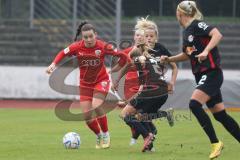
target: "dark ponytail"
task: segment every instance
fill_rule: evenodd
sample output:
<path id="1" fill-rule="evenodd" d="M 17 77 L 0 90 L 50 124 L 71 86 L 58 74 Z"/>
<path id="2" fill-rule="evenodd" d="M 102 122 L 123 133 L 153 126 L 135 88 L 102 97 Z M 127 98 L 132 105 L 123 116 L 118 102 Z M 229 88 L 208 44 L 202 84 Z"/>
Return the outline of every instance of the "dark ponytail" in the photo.
<path id="1" fill-rule="evenodd" d="M 77 39 L 81 32 L 82 27 L 86 24 L 88 24 L 88 22 L 87 21 L 83 21 L 83 23 L 82 21 L 78 27 L 74 40 L 75 41 L 77 41 Z"/>
<path id="2" fill-rule="evenodd" d="M 77 41 L 78 36 L 80 35 L 82 31 L 94 30 L 93 31 L 95 32 L 96 31 L 93 25 L 87 22 L 88 21 L 83 21 L 83 23 L 82 21 L 78 27 L 75 38 L 74 37 L 74 41 Z"/>

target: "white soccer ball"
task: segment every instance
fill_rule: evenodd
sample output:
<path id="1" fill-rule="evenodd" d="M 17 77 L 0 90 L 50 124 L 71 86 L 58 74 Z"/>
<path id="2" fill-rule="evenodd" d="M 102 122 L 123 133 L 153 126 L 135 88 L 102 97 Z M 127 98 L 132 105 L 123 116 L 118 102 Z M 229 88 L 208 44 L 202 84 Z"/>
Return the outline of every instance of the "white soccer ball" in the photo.
<path id="1" fill-rule="evenodd" d="M 68 133 L 64 135 L 63 139 L 63 143 L 66 149 L 78 149 L 80 146 L 81 142 L 79 134 L 78 134 L 74 132 L 68 132 Z"/>

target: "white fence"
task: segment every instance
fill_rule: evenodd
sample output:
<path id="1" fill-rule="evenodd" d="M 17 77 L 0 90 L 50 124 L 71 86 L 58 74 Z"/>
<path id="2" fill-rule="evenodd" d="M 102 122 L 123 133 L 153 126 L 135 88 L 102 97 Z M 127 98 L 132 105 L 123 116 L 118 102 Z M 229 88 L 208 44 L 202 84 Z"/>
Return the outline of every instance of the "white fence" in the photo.
<path id="1" fill-rule="evenodd" d="M 48 83 L 49 77 L 45 72 L 46 67 L 19 67 L 0 66 L 1 87 L 0 88 L 0 98 L 7 99 L 78 99 L 78 96 L 74 95 L 66 95 L 56 92 L 50 88 Z M 175 89 L 175 93 L 169 96 L 169 99 L 165 105 L 168 107 L 181 108 L 188 108 L 188 104 L 191 94 L 194 89 L 195 85 L 194 78 L 190 70 L 180 70 Z M 240 84 L 240 73 L 237 71 L 230 71 L 226 70 L 224 73 L 225 80 L 222 88 L 223 98 L 226 106 L 236 107 L 240 107 L 240 98 L 239 94 Z M 74 70 L 66 79 L 65 83 L 67 84 L 78 85 L 78 70 Z M 122 95 L 122 90 L 120 89 L 119 94 Z"/>

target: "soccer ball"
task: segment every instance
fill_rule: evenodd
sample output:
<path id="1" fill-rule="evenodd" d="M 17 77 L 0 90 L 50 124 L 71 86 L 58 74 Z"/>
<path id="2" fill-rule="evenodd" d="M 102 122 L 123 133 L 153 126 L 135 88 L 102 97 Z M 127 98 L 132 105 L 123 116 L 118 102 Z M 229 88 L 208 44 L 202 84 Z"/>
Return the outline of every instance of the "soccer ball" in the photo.
<path id="1" fill-rule="evenodd" d="M 80 146 L 81 142 L 79 134 L 78 134 L 74 132 L 68 132 L 68 133 L 64 135 L 63 139 L 63 143 L 66 149 L 78 149 Z"/>

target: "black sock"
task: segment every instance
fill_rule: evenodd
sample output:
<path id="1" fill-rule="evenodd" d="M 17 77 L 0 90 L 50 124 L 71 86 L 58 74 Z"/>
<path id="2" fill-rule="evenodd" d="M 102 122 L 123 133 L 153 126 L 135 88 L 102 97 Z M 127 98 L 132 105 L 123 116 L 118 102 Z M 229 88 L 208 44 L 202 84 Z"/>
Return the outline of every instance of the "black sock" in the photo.
<path id="1" fill-rule="evenodd" d="M 208 136 L 211 142 L 211 143 L 215 143 L 219 142 L 218 138 L 217 137 L 211 121 L 209 117 L 205 111 L 203 110 L 202 105 L 202 104 L 195 100 L 191 100 L 189 104 L 189 106 L 192 112 L 195 116 L 205 132 Z"/>
<path id="2" fill-rule="evenodd" d="M 142 123 L 144 126 L 148 131 L 149 132 L 155 135 L 157 134 L 157 130 L 154 124 L 152 123 L 154 122 L 142 122 Z"/>
<path id="3" fill-rule="evenodd" d="M 139 133 L 133 128 L 131 128 L 132 132 L 132 138 L 137 139 L 138 139 L 139 135 L 140 137 L 140 133 Z"/>
<path id="4" fill-rule="evenodd" d="M 153 133 L 155 136 L 157 134 L 157 130 L 155 126 L 152 122 L 141 122 L 145 129 L 148 129 L 146 130 L 150 133 Z M 138 139 L 138 138 L 140 135 L 141 134 L 134 129 L 134 132 L 132 134 L 132 138 L 137 139 Z"/>
<path id="5" fill-rule="evenodd" d="M 214 113 L 213 115 L 216 120 L 220 122 L 231 135 L 240 143 L 240 129 L 238 124 L 231 116 L 227 114 L 225 110 L 221 111 L 217 113 Z"/>
<path id="6" fill-rule="evenodd" d="M 157 134 L 157 130 L 154 124 L 152 123 L 154 122 L 149 122 L 148 121 L 151 132 L 152 133 L 155 135 Z"/>
<path id="7" fill-rule="evenodd" d="M 148 130 L 143 126 L 141 122 L 136 119 L 135 116 L 128 115 L 130 116 L 126 116 L 124 119 L 124 120 L 126 123 L 126 124 L 135 129 L 136 132 L 141 134 L 143 137 L 144 138 L 146 138 L 149 134 Z"/>
<path id="8" fill-rule="evenodd" d="M 146 130 L 147 128 L 148 132 L 151 132 L 152 134 L 152 132 L 151 128 L 149 124 L 151 122 L 146 122 L 145 121 L 141 122 L 142 124 L 145 128 Z"/>

